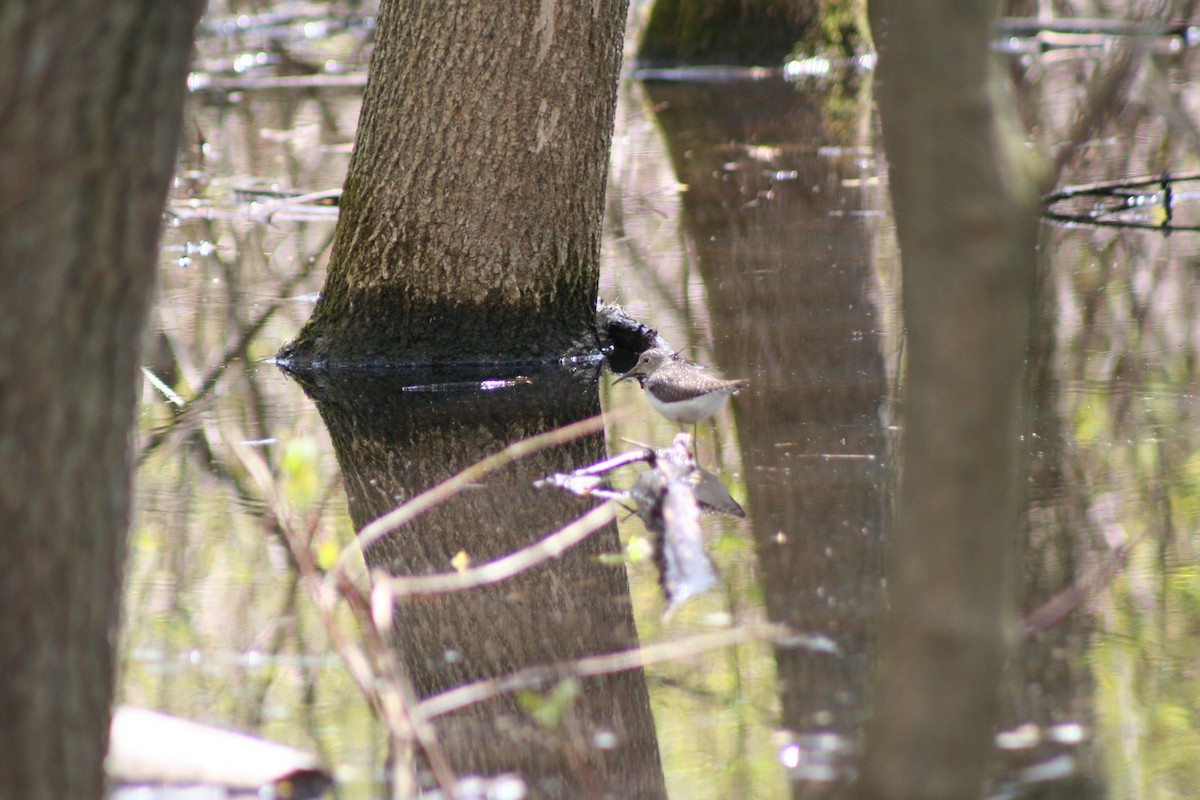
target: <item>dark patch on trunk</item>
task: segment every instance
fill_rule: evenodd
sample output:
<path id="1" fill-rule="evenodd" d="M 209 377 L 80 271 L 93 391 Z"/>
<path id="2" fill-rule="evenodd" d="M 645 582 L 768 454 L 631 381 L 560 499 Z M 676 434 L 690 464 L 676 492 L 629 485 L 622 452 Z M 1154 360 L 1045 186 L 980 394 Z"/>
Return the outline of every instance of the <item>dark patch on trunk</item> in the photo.
<path id="1" fill-rule="evenodd" d="M 531 297 L 518 304 L 490 302 L 477 303 L 444 301 L 414 302 L 401 287 L 384 287 L 320 300 L 309 324 L 278 355 L 280 361 L 294 367 L 401 365 L 406 366 L 527 364 L 555 362 L 563 358 L 599 353 L 593 309 L 588 301 L 572 300 L 580 294 L 565 287 L 553 294 L 565 302 Z"/>

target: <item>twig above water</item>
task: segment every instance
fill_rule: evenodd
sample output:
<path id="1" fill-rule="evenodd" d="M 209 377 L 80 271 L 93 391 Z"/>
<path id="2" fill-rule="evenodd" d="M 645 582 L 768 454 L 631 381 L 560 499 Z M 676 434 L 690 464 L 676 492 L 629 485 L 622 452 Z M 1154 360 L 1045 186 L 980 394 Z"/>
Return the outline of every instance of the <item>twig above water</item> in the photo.
<path id="1" fill-rule="evenodd" d="M 800 635 L 780 624 L 758 622 L 601 655 L 589 656 L 561 664 L 532 667 L 495 678 L 482 680 L 454 688 L 428 698 L 419 704 L 418 710 L 423 718 L 430 719 L 522 689 L 539 687 L 551 682 L 573 677 L 593 677 L 640 668 L 654 664 L 684 659 L 712 651 L 753 641 L 771 641 L 782 647 L 798 647 L 832 655 L 838 652 L 837 646 L 825 637 Z"/>
<path id="2" fill-rule="evenodd" d="M 458 572 L 423 575 L 392 576 L 381 572 L 374 582 L 372 607 L 380 608 L 375 599 L 376 593 L 387 592 L 390 596 L 385 604 L 389 609 L 393 599 L 414 595 L 465 590 L 505 580 L 559 555 L 616 519 L 616 504 L 610 501 L 598 506 L 570 523 L 533 544 L 490 562 Z"/>
<path id="3" fill-rule="evenodd" d="M 463 489 L 513 461 L 603 430 L 603 417 L 598 415 L 514 443 L 421 493 L 363 527 L 352 544 L 343 549 L 326 577 L 326 584 L 331 585 L 346 568 L 355 554 L 364 550 L 376 541 L 444 502 Z"/>

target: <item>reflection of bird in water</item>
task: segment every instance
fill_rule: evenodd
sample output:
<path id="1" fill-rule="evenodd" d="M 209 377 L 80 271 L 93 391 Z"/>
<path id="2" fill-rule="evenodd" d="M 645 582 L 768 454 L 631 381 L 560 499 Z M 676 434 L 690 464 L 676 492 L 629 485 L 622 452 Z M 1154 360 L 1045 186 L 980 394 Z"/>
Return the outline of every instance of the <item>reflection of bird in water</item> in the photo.
<path id="1" fill-rule="evenodd" d="M 725 484 L 713 473 L 697 465 L 688 479 L 692 486 L 698 503 L 703 511 L 720 513 L 742 518 L 746 515 L 740 504 L 733 498 Z"/>
<path id="2" fill-rule="evenodd" d="M 642 353 L 633 368 L 617 378 L 616 382 L 632 379 L 638 380 L 653 408 L 664 417 L 677 423 L 693 425 L 716 414 L 730 396 L 747 385 L 747 381 L 722 379 L 698 364 L 679 358 L 660 348 L 650 348 Z"/>
<path id="3" fill-rule="evenodd" d="M 683 601 L 707 592 L 717 581 L 715 569 L 705 549 L 700 525 L 701 505 L 697 497 L 697 486 L 703 481 L 688 450 L 688 437 L 682 433 L 671 448 L 657 451 L 651 459 L 652 467 L 639 475 L 630 493 L 637 506 L 637 513 L 654 537 L 654 555 L 660 574 L 660 580 L 669 604 L 668 615 Z M 724 488 L 717 494 L 709 483 L 706 489 L 727 513 L 740 513 L 741 509 Z M 719 480 L 709 473 L 703 473 L 719 484 Z"/>

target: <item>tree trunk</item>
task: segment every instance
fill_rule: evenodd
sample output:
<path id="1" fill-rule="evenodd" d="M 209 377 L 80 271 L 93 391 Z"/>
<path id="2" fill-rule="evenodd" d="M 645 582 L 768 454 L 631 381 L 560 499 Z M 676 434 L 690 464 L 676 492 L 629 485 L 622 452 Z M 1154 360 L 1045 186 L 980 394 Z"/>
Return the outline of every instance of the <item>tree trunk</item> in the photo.
<path id="1" fill-rule="evenodd" d="M 486 2 L 405 3 L 384 1 L 356 143 L 345 186 L 328 278 L 312 318 L 279 357 L 294 366 L 316 363 L 488 363 L 549 360 L 597 348 L 594 319 L 607 162 L 613 122 L 626 3 L 518 5 L 499 13 Z"/>
<path id="2" fill-rule="evenodd" d="M 655 68 L 690 65 L 780 66 L 796 49 L 815 49 L 833 44 L 853 50 L 859 43 L 856 27 L 860 14 L 853 11 L 854 3 L 847 0 L 702 0 L 655 0 L 639 44 L 637 60 L 639 68 Z"/>
<path id="3" fill-rule="evenodd" d="M 903 412 L 904 444 L 899 508 L 889 582 L 888 644 L 867 743 L 859 796 L 873 798 L 960 798 L 980 796 L 999 708 L 999 679 L 1015 633 L 1015 547 L 1022 513 L 1021 401 L 1034 286 L 1038 200 L 1034 160 L 1024 153 L 997 85 L 989 47 L 993 4 L 938 0 L 903 0 L 874 4 L 871 10 L 880 56 L 878 97 L 903 269 L 903 308 L 907 334 L 907 371 Z"/>
<path id="4" fill-rule="evenodd" d="M 162 210 L 175 159 L 192 35 L 202 3 L 129 0 L 40 2 L 8 0 L 0 8 L 0 528 L 4 548 L 0 576 L 0 798 L 100 798 L 114 675 L 114 647 L 129 508 L 129 438 L 134 416 L 138 351 L 151 296 Z"/>

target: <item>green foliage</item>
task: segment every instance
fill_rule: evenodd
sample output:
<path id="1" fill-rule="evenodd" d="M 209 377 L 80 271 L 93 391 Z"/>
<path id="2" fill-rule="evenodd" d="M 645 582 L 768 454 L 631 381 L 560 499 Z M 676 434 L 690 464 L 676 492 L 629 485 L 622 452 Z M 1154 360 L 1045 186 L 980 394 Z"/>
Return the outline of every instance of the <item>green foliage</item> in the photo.
<path id="1" fill-rule="evenodd" d="M 1148 798 L 1189 798 L 1200 779 L 1200 703 L 1194 665 L 1200 662 L 1200 571 L 1195 562 L 1195 534 L 1200 528 L 1200 445 L 1182 432 L 1192 428 L 1178 399 L 1183 388 L 1173 381 L 1174 365 L 1143 360 L 1152 372 L 1132 400 L 1110 386 L 1095 385 L 1076 395 L 1070 411 L 1078 467 L 1088 476 L 1085 503 L 1097 504 L 1103 496 L 1114 517 L 1103 524 L 1120 528 L 1130 549 L 1123 570 L 1096 600 L 1100 631 L 1088 659 L 1095 682 L 1098 737 L 1103 746 L 1112 796 Z M 1109 281 L 1108 287 L 1126 290 L 1122 281 Z M 1128 344 L 1142 347 L 1141 337 L 1128 337 Z M 1120 299 L 1108 298 L 1109 307 L 1120 307 Z"/>
<path id="2" fill-rule="evenodd" d="M 631 535 L 626 545 L 626 554 L 630 563 L 639 563 L 647 561 L 653 556 L 653 543 L 647 536 Z"/>
<path id="3" fill-rule="evenodd" d="M 303 436 L 291 440 L 286 443 L 281 461 L 282 478 L 285 495 L 294 508 L 302 510 L 310 506 L 317 498 L 320 485 L 319 464 L 319 451 L 316 440 L 310 436 Z"/>
<path id="4" fill-rule="evenodd" d="M 820 19 L 820 46 L 837 51 L 847 56 L 856 54 L 866 50 L 870 41 L 869 25 L 867 25 L 865 3 L 860 0 L 822 0 Z"/>
<path id="5" fill-rule="evenodd" d="M 520 706 L 541 725 L 548 729 L 557 728 L 571 708 L 581 689 L 580 682 L 574 679 L 561 680 L 548 694 L 540 694 L 531 690 L 517 691 L 516 698 Z"/>

